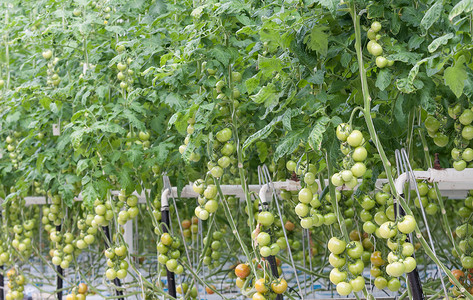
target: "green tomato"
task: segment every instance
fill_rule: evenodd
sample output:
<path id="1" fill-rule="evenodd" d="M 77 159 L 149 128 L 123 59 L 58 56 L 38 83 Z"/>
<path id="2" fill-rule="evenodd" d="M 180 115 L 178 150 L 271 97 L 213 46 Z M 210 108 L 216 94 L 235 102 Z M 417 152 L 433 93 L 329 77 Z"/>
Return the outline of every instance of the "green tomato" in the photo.
<path id="1" fill-rule="evenodd" d="M 377 225 L 380 226 L 386 222 L 388 221 L 388 219 L 385 213 L 386 212 L 380 211 L 375 214 L 374 219 Z"/>
<path id="2" fill-rule="evenodd" d="M 438 121 L 435 117 L 431 116 L 429 116 L 425 119 L 424 124 L 426 126 L 427 130 L 433 132 L 437 132 L 441 125 L 440 121 Z"/>
<path id="3" fill-rule="evenodd" d="M 337 284 L 336 289 L 338 293 L 342 296 L 344 296 L 349 295 L 352 291 L 353 289 L 350 283 L 346 282 L 341 282 Z"/>
<path id="4" fill-rule="evenodd" d="M 346 259 L 345 258 L 335 254 L 334 253 L 330 253 L 329 257 L 329 261 L 330 265 L 334 267 L 335 268 L 339 268 L 343 267 L 346 263 Z"/>
<path id="5" fill-rule="evenodd" d="M 471 148 L 466 148 L 465 150 L 464 148 L 462 155 L 462 159 L 467 162 L 469 162 L 473 160 L 473 149 Z"/>
<path id="6" fill-rule="evenodd" d="M 354 259 L 357 259 L 361 257 L 364 249 L 363 248 L 362 244 L 358 241 L 351 241 L 347 246 L 347 255 Z"/>
<path id="7" fill-rule="evenodd" d="M 461 160 L 453 162 L 453 166 L 456 171 L 463 171 L 466 167 L 467 165 L 465 161 L 464 160 Z"/>
<path id="8" fill-rule="evenodd" d="M 363 224 L 363 229 L 366 233 L 371 234 L 373 234 L 376 230 L 376 225 L 370 221 L 368 221 Z"/>
<path id="9" fill-rule="evenodd" d="M 346 141 L 349 135 L 352 130 L 350 125 L 346 123 L 342 123 L 337 126 L 336 133 L 337 138 L 342 141 Z"/>
<path id="10" fill-rule="evenodd" d="M 299 201 L 306 204 L 311 202 L 313 198 L 313 194 L 311 190 L 308 188 L 304 188 L 299 191 L 298 196 Z"/>
<path id="11" fill-rule="evenodd" d="M 373 32 L 378 33 L 382 28 L 382 24 L 381 26 L 380 22 L 376 21 L 372 23 L 371 26 L 371 30 L 373 30 Z"/>
<path id="12" fill-rule="evenodd" d="M 415 229 L 416 223 L 415 218 L 411 215 L 405 215 L 402 220 L 402 221 L 397 224 L 397 227 L 399 231 L 405 234 L 407 234 L 412 233 Z"/>
<path id="13" fill-rule="evenodd" d="M 404 242 L 402 245 L 402 255 L 406 257 L 410 257 L 414 252 L 415 248 L 414 247 L 411 243 L 407 242 Z"/>
<path id="14" fill-rule="evenodd" d="M 362 276 L 358 276 L 354 279 L 350 280 L 350 285 L 352 286 L 353 292 L 357 292 L 362 291 L 365 286 L 365 280 Z"/>
<path id="15" fill-rule="evenodd" d="M 328 248 L 330 252 L 338 255 L 344 252 L 346 247 L 346 242 L 343 241 L 335 237 L 333 237 L 329 240 L 328 244 Z"/>
<path id="16" fill-rule="evenodd" d="M 394 277 L 400 277 L 403 273 L 404 275 L 405 269 L 406 269 L 404 264 L 401 262 L 394 262 L 389 264 L 388 264 L 386 268 L 386 273 L 391 276 Z"/>
<path id="17" fill-rule="evenodd" d="M 356 162 L 350 169 L 352 173 L 355 177 L 362 177 L 366 172 L 366 167 L 364 163 L 360 162 Z"/>
<path id="18" fill-rule="evenodd" d="M 363 140 L 363 136 L 361 132 L 358 130 L 353 130 L 349 135 L 347 138 L 347 142 L 350 146 L 355 147 L 356 147 L 360 146 Z"/>
<path id="19" fill-rule="evenodd" d="M 387 284 L 388 289 L 393 292 L 395 292 L 399 290 L 401 286 L 400 280 L 396 278 L 391 278 Z"/>
<path id="20" fill-rule="evenodd" d="M 434 137 L 434 143 L 439 147 L 444 147 L 448 144 L 449 140 L 448 136 L 439 132 L 437 132 Z M 471 137 L 470 139 L 473 138 L 473 126 L 472 128 Z M 466 128 L 465 126 L 464 130 Z M 463 132 L 462 133 L 463 135 Z"/>
<path id="21" fill-rule="evenodd" d="M 270 226 L 274 221 L 274 217 L 272 213 L 268 211 L 264 211 L 259 214 L 258 215 L 258 223 L 260 223 L 264 226 Z"/>
<path id="22" fill-rule="evenodd" d="M 362 260 L 361 259 L 357 259 L 354 263 L 348 265 L 348 269 L 352 275 L 358 275 L 362 273 L 364 268 L 364 264 Z"/>
<path id="23" fill-rule="evenodd" d="M 347 279 L 347 273 L 345 272 L 340 271 L 338 268 L 335 268 L 331 270 L 329 277 L 330 281 L 334 284 L 337 284 Z"/>
<path id="24" fill-rule="evenodd" d="M 370 45 L 372 47 L 367 50 L 372 54 L 372 55 L 377 57 L 378 56 L 382 55 L 383 51 L 383 48 L 376 42 L 375 42 Z"/>
<path id="25" fill-rule="evenodd" d="M 381 290 L 385 288 L 388 284 L 388 282 L 384 277 L 380 276 L 375 278 L 374 283 L 377 288 Z"/>
<path id="26" fill-rule="evenodd" d="M 376 63 L 377 67 L 381 69 L 386 67 L 388 65 L 388 61 L 385 57 L 381 56 L 377 56 L 379 57 L 376 57 Z"/>
<path id="27" fill-rule="evenodd" d="M 413 271 L 416 267 L 416 260 L 412 257 L 408 257 L 404 259 L 403 263 L 405 267 L 405 273 L 409 273 Z"/>
<path id="28" fill-rule="evenodd" d="M 469 109 L 467 109 L 463 111 L 463 112 L 459 117 L 459 122 L 463 125 L 469 125 L 473 120 L 473 111 Z"/>

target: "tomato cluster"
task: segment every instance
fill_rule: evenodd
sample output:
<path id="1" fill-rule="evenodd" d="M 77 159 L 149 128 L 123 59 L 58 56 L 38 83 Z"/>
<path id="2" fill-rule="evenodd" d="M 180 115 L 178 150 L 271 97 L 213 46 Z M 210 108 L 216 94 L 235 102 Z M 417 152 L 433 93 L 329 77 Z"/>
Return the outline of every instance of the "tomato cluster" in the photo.
<path id="1" fill-rule="evenodd" d="M 7 136 L 5 140 L 6 144 L 6 148 L 9 154 L 9 158 L 10 158 L 14 168 L 16 169 L 18 168 L 18 164 L 21 159 L 21 150 L 20 152 L 18 148 L 17 150 L 18 144 L 18 140 L 21 136 L 21 132 L 17 131 L 13 131 L 13 136 L 9 135 Z"/>
<path id="2" fill-rule="evenodd" d="M 332 175 L 331 180 L 332 184 L 338 187 L 344 185 L 348 188 L 352 189 L 358 185 L 358 179 L 364 175 L 366 171 L 366 167 L 363 162 L 366 160 L 368 153 L 364 145 L 365 144 L 365 140 L 361 131 L 352 129 L 350 124 L 342 123 L 337 126 L 336 133 L 337 137 L 341 142 L 340 149 L 343 154 L 346 155 L 343 160 L 343 168 L 345 169 Z"/>
<path id="3" fill-rule="evenodd" d="M 287 246 L 285 240 L 281 240 L 272 233 L 277 231 L 281 224 L 275 218 L 273 214 L 269 211 L 262 211 L 254 216 L 256 217 L 258 223 L 257 227 L 253 233 L 256 243 L 259 248 L 260 255 L 265 258 L 271 255 L 274 256 L 278 254 L 281 249 L 285 249 Z"/>
<path id="4" fill-rule="evenodd" d="M 199 205 L 195 209 L 195 214 L 199 219 L 203 220 L 207 220 L 211 214 L 216 212 L 218 208 L 217 192 L 218 192 L 217 188 L 214 184 L 210 184 L 206 185 L 202 179 L 198 179 L 200 180 L 195 181 L 193 185 L 193 191 L 199 194 L 198 201 Z"/>
<path id="5" fill-rule="evenodd" d="M 179 250 L 181 243 L 178 238 L 173 238 L 170 233 L 164 233 L 160 236 L 160 240 L 157 244 L 157 250 L 159 254 L 158 257 L 158 261 L 161 265 L 165 266 L 168 271 L 173 272 L 179 275 L 183 273 L 184 269 L 182 265 L 178 261 L 181 257 L 181 251 Z"/>
<path id="6" fill-rule="evenodd" d="M 367 49 L 369 53 L 376 57 L 375 63 L 378 68 L 384 68 L 387 66 L 392 66 L 395 62 L 382 56 L 383 52 L 383 48 L 378 42 L 382 37 L 379 33 L 382 28 L 381 22 L 376 21 L 371 24 L 370 28 L 367 32 L 367 36 L 369 40 L 367 45 Z"/>
<path id="7" fill-rule="evenodd" d="M 211 269 L 218 267 L 221 263 L 220 260 L 222 256 L 221 249 L 225 247 L 223 237 L 226 232 L 227 231 L 223 228 L 215 231 L 209 236 L 204 237 L 203 241 L 204 247 L 208 246 L 203 259 L 203 263 Z"/>
<path id="8" fill-rule="evenodd" d="M 457 171 L 461 171 L 468 167 L 473 167 L 473 146 L 472 142 L 473 138 L 473 107 L 466 107 L 466 108 L 459 103 L 455 103 L 448 107 L 448 117 L 440 113 L 433 115 L 429 115 L 424 119 L 424 124 L 428 134 L 433 140 L 438 147 L 446 147 L 450 141 L 449 136 L 453 136 L 453 147 L 451 150 L 451 156 L 453 160 L 453 166 Z"/>
<path id="9" fill-rule="evenodd" d="M 88 287 L 85 283 L 81 283 L 76 287 L 74 288 L 72 292 L 68 295 L 66 296 L 66 300 L 85 300 L 88 291 Z"/>
<path id="10" fill-rule="evenodd" d="M 107 264 L 108 268 L 105 273 L 108 280 L 113 280 L 116 278 L 123 279 L 127 276 L 128 272 L 129 265 L 126 259 L 128 252 L 126 245 L 122 244 L 118 244 L 105 250 L 105 255 L 107 259 Z"/>
<path id="11" fill-rule="evenodd" d="M 181 295 L 184 296 L 184 295 L 188 295 L 192 298 L 190 299 L 196 299 L 198 294 L 197 292 L 197 288 L 194 286 L 189 290 L 189 285 L 187 282 L 183 282 L 183 283 L 177 286 L 176 288 L 176 292 Z"/>
<path id="12" fill-rule="evenodd" d="M 359 240 L 353 241 L 347 244 L 346 242 L 335 237 L 332 237 L 328 242 L 327 246 L 330 252 L 329 261 L 334 269 L 331 270 L 329 278 L 332 283 L 336 285 L 336 289 L 339 294 L 343 296 L 348 295 L 353 292 L 360 292 L 365 286 L 365 280 L 362 274 L 364 268 L 363 255 L 364 249 L 363 245 Z"/>
<path id="13" fill-rule="evenodd" d="M 119 201 L 115 204 L 117 209 L 122 209 L 118 214 L 118 218 L 117 220 L 120 225 L 125 225 L 129 221 L 134 219 L 138 216 L 139 212 L 138 203 L 138 197 L 135 195 L 126 195 L 126 190 L 121 190 L 118 196 Z"/>
<path id="14" fill-rule="evenodd" d="M 234 272 L 237 277 L 236 282 L 237 287 L 239 287 L 244 295 L 255 300 L 273 299 L 278 294 L 283 294 L 287 289 L 287 281 L 283 277 L 277 278 L 272 278 L 268 272 L 263 272 L 262 268 L 267 268 L 268 266 L 267 261 L 262 260 L 263 266 L 259 263 L 259 269 L 256 275 L 251 273 L 251 270 L 249 264 L 238 264 L 235 268 Z"/>
<path id="15" fill-rule="evenodd" d="M 124 90 L 125 91 L 131 91 L 131 84 L 132 86 L 134 80 L 132 76 L 134 75 L 134 71 L 130 68 L 130 66 L 132 62 L 131 58 L 128 58 L 126 62 L 118 62 L 116 66 L 119 71 L 117 75 L 117 78 L 120 82 L 120 88 Z M 150 136 L 146 136 L 146 133 L 142 133 L 141 135 L 140 133 L 140 139 L 147 141 L 149 137 Z M 149 147 L 149 145 L 144 145 L 145 147 Z"/>
<path id="16" fill-rule="evenodd" d="M 24 275 L 20 273 L 14 268 L 12 268 L 7 272 L 7 276 L 9 280 L 8 283 L 8 288 L 10 289 L 7 293 L 5 297 L 6 300 L 14 300 L 23 299 L 24 295 L 23 296 L 24 286 L 26 283 L 26 279 Z"/>

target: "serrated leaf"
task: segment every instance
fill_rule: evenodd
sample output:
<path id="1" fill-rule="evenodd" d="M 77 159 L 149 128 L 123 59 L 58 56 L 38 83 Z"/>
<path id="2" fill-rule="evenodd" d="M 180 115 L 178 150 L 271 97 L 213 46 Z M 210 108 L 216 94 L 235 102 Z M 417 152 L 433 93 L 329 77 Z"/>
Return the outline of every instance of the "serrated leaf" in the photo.
<path id="1" fill-rule="evenodd" d="M 424 89 L 420 91 L 420 105 L 426 112 L 430 114 L 434 114 L 436 110 L 436 103 L 435 98 L 431 96 L 429 92 Z"/>
<path id="2" fill-rule="evenodd" d="M 169 150 L 176 146 L 173 144 L 175 143 L 167 142 L 161 142 L 157 147 L 153 148 L 153 152 L 155 152 L 157 161 L 158 164 L 161 165 L 165 162 L 169 153 Z"/>
<path id="3" fill-rule="evenodd" d="M 337 0 L 318 0 L 317 2 L 322 6 L 328 9 L 329 9 L 332 14 L 336 12 L 338 5 L 341 2 Z"/>
<path id="4" fill-rule="evenodd" d="M 84 187 L 82 191 L 83 200 L 84 204 L 88 207 L 92 207 L 94 205 L 93 204 L 98 197 L 98 195 L 97 191 L 96 191 L 92 181 L 89 181 Z M 81 181 L 84 182 L 84 179 Z"/>
<path id="5" fill-rule="evenodd" d="M 88 168 L 88 165 L 89 159 L 82 159 L 78 161 L 76 167 L 76 174 L 79 174 L 87 168 Z"/>
<path id="6" fill-rule="evenodd" d="M 287 110 L 286 110 L 282 117 L 282 122 L 284 130 L 289 131 L 293 130 L 292 129 L 291 123 L 292 113 L 291 115 L 292 111 L 290 108 Z"/>
<path id="7" fill-rule="evenodd" d="M 458 98 L 462 95 L 464 87 L 464 83 L 467 78 L 467 72 L 464 65 L 465 60 L 465 56 L 461 56 L 455 63 L 455 65 L 447 68 L 444 72 L 444 79 L 445 83 L 452 91 Z"/>
<path id="8" fill-rule="evenodd" d="M 133 169 L 127 166 L 122 166 L 121 165 L 120 170 L 118 177 L 118 181 L 119 183 L 121 188 L 126 190 L 127 194 L 133 192 L 134 188 L 133 180 L 132 179 L 131 174 L 133 173 Z"/>
<path id="9" fill-rule="evenodd" d="M 263 56 L 259 56 L 258 60 L 258 64 L 260 71 L 261 69 L 262 75 L 266 78 L 268 78 L 272 76 L 274 71 L 275 72 L 279 72 L 281 71 L 283 67 L 282 63 L 280 59 L 275 57 L 267 58 Z"/>
<path id="10" fill-rule="evenodd" d="M 325 133 L 327 129 L 327 125 L 330 120 L 327 116 L 323 116 L 316 120 L 314 127 L 313 127 L 308 139 L 309 146 L 314 150 L 320 150 L 321 148 L 321 144 Z"/>
<path id="11" fill-rule="evenodd" d="M 417 61 L 421 59 L 422 55 L 417 53 L 406 51 L 403 50 L 399 52 L 398 53 L 389 55 L 387 58 L 387 59 L 395 61 L 401 61 L 407 63 L 409 63 L 413 65 L 417 63 Z"/>
<path id="12" fill-rule="evenodd" d="M 275 124 L 276 124 L 281 121 L 282 117 L 279 117 L 275 118 L 269 123 L 261 129 L 253 134 L 247 138 L 243 144 L 242 149 L 243 150 L 247 149 L 251 144 L 257 140 L 261 140 L 264 139 L 271 134 L 274 129 Z"/>
<path id="13" fill-rule="evenodd" d="M 467 13 L 473 10 L 473 0 L 462 0 L 456 4 L 450 12 L 449 15 L 449 20 L 452 21 L 453 19 L 454 18 L 464 12 Z"/>
<path id="14" fill-rule="evenodd" d="M 260 104 L 264 103 L 266 107 L 270 106 L 273 103 L 279 99 L 279 96 L 274 85 L 275 84 L 269 84 L 269 85 L 262 87 L 257 94 L 250 96 L 250 97 L 255 103 Z"/>
<path id="15" fill-rule="evenodd" d="M 378 74 L 375 86 L 377 87 L 382 91 L 383 91 L 389 86 L 391 82 L 392 74 L 390 70 L 385 68 L 386 69 L 382 69 Z"/>
<path id="16" fill-rule="evenodd" d="M 345 68 L 349 66 L 349 62 L 350 63 L 352 59 L 352 55 L 351 55 L 348 53 L 343 53 L 341 58 L 340 61 L 343 67 L 345 67 Z"/>
<path id="17" fill-rule="evenodd" d="M 146 128 L 143 122 L 138 119 L 132 111 L 128 109 L 124 109 L 123 112 L 124 117 L 128 120 L 130 124 L 134 126 L 136 128 L 142 131 L 146 131 Z"/>
<path id="18" fill-rule="evenodd" d="M 437 38 L 430 43 L 428 47 L 428 51 L 431 53 L 435 51 L 442 45 L 446 45 L 448 42 L 448 40 L 454 37 L 454 35 L 453 33 L 449 33 Z"/>
<path id="19" fill-rule="evenodd" d="M 413 85 L 417 75 L 419 71 L 420 65 L 420 63 L 417 63 L 410 71 L 408 77 L 408 84 Z"/>
<path id="20" fill-rule="evenodd" d="M 251 94 L 258 86 L 260 82 L 260 79 L 263 73 L 259 72 L 257 74 L 250 78 L 245 81 L 245 86 L 249 94 Z"/>
<path id="21" fill-rule="evenodd" d="M 401 78 L 396 81 L 396 86 L 402 93 L 406 93 L 406 94 L 414 92 L 416 90 L 414 86 L 411 84 L 409 84 L 409 82 L 407 78 Z"/>
<path id="22" fill-rule="evenodd" d="M 408 43 L 408 48 L 414 50 L 419 48 L 421 44 L 425 41 L 425 37 L 417 35 L 413 35 L 409 40 Z"/>
<path id="23" fill-rule="evenodd" d="M 320 83 L 321 85 L 324 81 L 324 72 L 321 70 L 317 70 L 315 73 L 308 78 L 307 79 L 308 82 L 319 85 Z"/>
<path id="24" fill-rule="evenodd" d="M 225 51 L 225 49 L 218 47 L 218 48 L 216 47 L 209 51 L 209 52 L 212 57 L 213 55 L 213 57 L 224 65 L 226 66 L 229 64 L 231 57 L 231 56 L 228 51 Z"/>
<path id="25" fill-rule="evenodd" d="M 429 8 L 429 9 L 425 14 L 421 21 L 420 26 L 426 31 L 438 20 L 443 10 L 443 6 L 441 1 L 439 1 Z"/>
<path id="26" fill-rule="evenodd" d="M 328 36 L 325 32 L 326 29 L 327 31 L 327 27 L 315 25 L 311 30 L 309 34 L 304 38 L 304 42 L 310 50 L 316 51 L 316 52 L 321 54 L 321 55 L 325 56 L 327 55 L 328 45 Z"/>
<path id="27" fill-rule="evenodd" d="M 274 161 L 278 161 L 281 157 L 285 156 L 285 155 L 293 153 L 294 151 L 298 146 L 301 140 L 302 136 L 304 130 L 302 129 L 303 130 L 293 131 L 288 133 L 285 137 L 281 139 L 281 141 L 276 148 L 274 155 Z"/>
<path id="28" fill-rule="evenodd" d="M 260 159 L 260 163 L 264 163 L 264 162 L 268 156 L 269 151 L 268 150 L 268 146 L 265 142 L 259 141 L 256 144 L 257 151 L 259 159 Z"/>
<path id="29" fill-rule="evenodd" d="M 182 105 L 181 104 L 182 101 L 180 96 L 178 94 L 174 93 L 170 93 L 165 97 L 164 102 L 172 108 L 176 110 L 180 110 Z"/>

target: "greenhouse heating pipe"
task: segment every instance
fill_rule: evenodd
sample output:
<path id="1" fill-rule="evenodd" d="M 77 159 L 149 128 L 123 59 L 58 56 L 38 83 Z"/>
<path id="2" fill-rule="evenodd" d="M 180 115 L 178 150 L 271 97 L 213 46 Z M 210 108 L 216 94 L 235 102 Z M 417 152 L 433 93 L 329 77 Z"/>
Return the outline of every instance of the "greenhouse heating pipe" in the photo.
<path id="1" fill-rule="evenodd" d="M 57 291 L 58 289 L 57 296 L 58 300 L 62 300 L 63 278 L 63 270 L 61 266 L 59 264 L 57 267 L 57 274 L 58 272 L 57 279 Z M 56 231 L 59 232 L 61 231 L 61 225 L 57 225 L 56 227 Z"/>
<path id="2" fill-rule="evenodd" d="M 261 204 L 259 208 L 260 213 L 261 212 L 264 206 L 265 209 L 268 208 L 269 204 L 266 198 L 266 192 L 268 189 L 269 185 L 265 184 L 260 191 Z M 271 255 L 266 258 L 269 263 L 272 275 L 275 279 L 279 277 L 276 259 L 275 260 L 275 256 Z M 277 294 L 276 299 L 277 300 L 283 300 L 283 298 L 282 294 Z M 284 227 L 284 224 L 281 225 Z"/>
<path id="3" fill-rule="evenodd" d="M 169 210 L 168 197 L 170 193 L 170 189 L 165 189 L 162 194 L 161 198 L 161 202 L 162 224 L 162 229 L 163 233 L 167 233 L 168 232 L 168 228 L 170 228 L 170 217 Z M 175 275 L 172 271 L 171 273 L 166 267 L 167 276 L 167 280 L 168 290 L 169 295 L 175 298 L 176 298 L 176 292 Z"/>
<path id="4" fill-rule="evenodd" d="M 103 231 L 106 237 L 106 243 L 108 247 L 111 247 L 111 242 L 112 240 L 110 235 L 109 228 L 108 226 L 103 226 Z M 115 287 L 116 286 L 120 288 L 121 286 L 121 284 L 120 279 L 116 278 L 114 280 Z M 118 296 L 123 296 L 123 291 L 116 289 L 116 295 Z M 117 299 L 120 300 L 124 300 L 124 298 L 120 297 Z"/>

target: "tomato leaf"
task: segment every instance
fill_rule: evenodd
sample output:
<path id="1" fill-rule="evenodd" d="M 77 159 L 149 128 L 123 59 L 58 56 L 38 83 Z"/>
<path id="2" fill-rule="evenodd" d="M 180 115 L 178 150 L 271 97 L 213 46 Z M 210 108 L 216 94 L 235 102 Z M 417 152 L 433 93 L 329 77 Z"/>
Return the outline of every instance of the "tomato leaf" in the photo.
<path id="1" fill-rule="evenodd" d="M 442 45 L 446 45 L 450 39 L 454 37 L 454 35 L 453 33 L 449 33 L 437 38 L 430 43 L 428 47 L 428 51 L 431 53 L 435 51 Z"/>
<path id="2" fill-rule="evenodd" d="M 465 56 L 460 56 L 456 62 L 454 66 L 448 67 L 444 72 L 444 79 L 445 83 L 452 91 L 458 99 L 462 95 L 466 78 L 467 80 L 467 72 L 464 65 L 465 60 Z"/>
<path id="3" fill-rule="evenodd" d="M 275 118 L 261 129 L 256 132 L 247 138 L 243 144 L 242 149 L 244 150 L 248 148 L 251 144 L 257 140 L 261 140 L 266 138 L 267 137 L 273 132 L 275 125 L 276 124 L 281 121 L 282 117 L 283 116 L 278 116 L 280 117 Z"/>
<path id="4" fill-rule="evenodd" d="M 439 1 L 432 5 L 429 9 L 425 14 L 421 21 L 420 26 L 426 31 L 438 20 L 443 10 L 443 6 L 441 1 Z"/>
<path id="5" fill-rule="evenodd" d="M 276 90 L 275 85 L 271 83 L 271 84 L 268 85 L 261 88 L 257 94 L 250 96 L 250 97 L 255 103 L 260 104 L 264 103 L 266 107 L 273 103 L 279 99 L 279 96 Z"/>
<path id="6" fill-rule="evenodd" d="M 457 16 L 464 12 L 467 13 L 473 10 L 473 1 L 471 0 L 462 0 L 456 4 L 450 12 L 449 15 L 449 20 L 451 21 Z"/>
<path id="7" fill-rule="evenodd" d="M 291 122 L 292 115 L 292 111 L 290 108 L 286 110 L 282 116 L 282 122 L 284 130 L 289 131 L 293 130 L 292 129 Z"/>
<path id="8" fill-rule="evenodd" d="M 264 162 L 268 156 L 269 153 L 267 144 L 265 142 L 259 141 L 257 143 L 256 141 L 256 146 L 258 154 L 259 159 L 261 163 L 265 163 Z"/>
<path id="9" fill-rule="evenodd" d="M 258 86 L 260 82 L 260 80 L 262 76 L 262 72 L 258 72 L 257 74 L 250 78 L 245 81 L 245 85 L 247 90 L 247 92 L 251 94 Z"/>
<path id="10" fill-rule="evenodd" d="M 267 58 L 263 56 L 259 56 L 258 61 L 258 65 L 261 71 L 264 78 L 269 78 L 273 76 L 273 72 L 279 72 L 281 71 L 283 67 L 282 63 L 280 59 L 275 57 Z"/>
<path id="11" fill-rule="evenodd" d="M 323 116 L 316 120 L 308 139 L 309 146 L 314 150 L 320 150 L 321 148 L 321 144 L 325 133 L 327 129 L 327 125 L 330 120 L 327 116 Z"/>
<path id="12" fill-rule="evenodd" d="M 335 13 L 339 3 L 341 2 L 337 0 L 318 0 L 318 3 L 322 6 L 330 10 L 330 11 L 333 15 Z"/>
<path id="13" fill-rule="evenodd" d="M 98 197 L 98 194 L 94 187 L 92 180 L 83 187 L 82 194 L 83 198 L 83 202 L 87 207 L 92 208 L 93 206 L 93 204 Z"/>
<path id="14" fill-rule="evenodd" d="M 281 139 L 281 141 L 276 148 L 274 155 L 274 161 L 278 161 L 283 156 L 293 152 L 298 146 L 305 135 L 307 131 L 307 128 L 303 128 L 298 130 L 289 132 L 285 137 Z"/>
<path id="15" fill-rule="evenodd" d="M 389 86 L 391 82 L 392 74 L 390 70 L 386 68 L 384 69 L 382 69 L 378 74 L 375 86 L 377 87 L 382 91 L 383 91 Z"/>
<path id="16" fill-rule="evenodd" d="M 324 56 L 328 55 L 327 54 L 328 46 L 328 36 L 325 32 L 328 28 L 323 26 L 319 26 L 315 25 L 311 30 L 309 34 L 304 38 L 304 43 L 306 43 L 308 48 L 319 53 Z"/>

